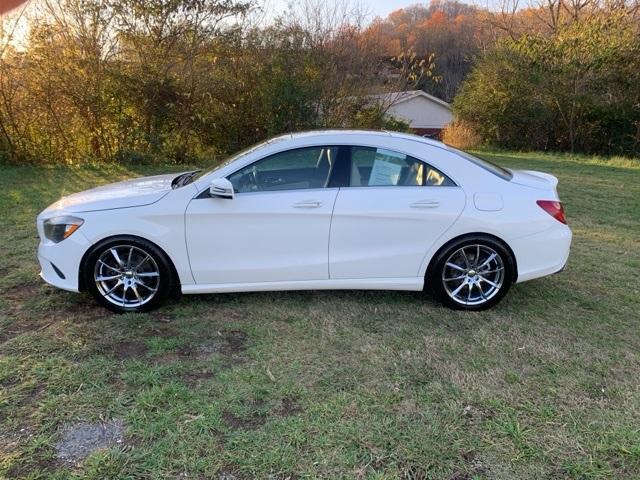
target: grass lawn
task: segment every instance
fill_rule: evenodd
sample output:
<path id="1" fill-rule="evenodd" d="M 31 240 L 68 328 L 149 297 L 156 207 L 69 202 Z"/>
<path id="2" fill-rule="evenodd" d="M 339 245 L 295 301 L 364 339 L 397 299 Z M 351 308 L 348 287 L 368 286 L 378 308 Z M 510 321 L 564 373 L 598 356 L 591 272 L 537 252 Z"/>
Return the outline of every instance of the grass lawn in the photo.
<path id="1" fill-rule="evenodd" d="M 226 294 L 184 297 L 151 314 L 113 315 L 87 297 L 46 287 L 37 276 L 35 214 L 62 195 L 130 176 L 180 170 L 174 166 L 137 167 L 105 166 L 45 168 L 0 166 L 0 478 L 254 478 L 458 479 L 640 478 L 640 161 L 534 154 L 483 153 L 506 166 L 546 171 L 560 177 L 559 189 L 575 236 L 568 269 L 560 275 L 516 285 L 501 304 L 487 313 L 461 313 L 448 310 L 422 294 L 397 292 L 310 292 Z M 74 462 L 60 453 L 74 428 L 110 424 L 114 437 L 108 446 Z"/>

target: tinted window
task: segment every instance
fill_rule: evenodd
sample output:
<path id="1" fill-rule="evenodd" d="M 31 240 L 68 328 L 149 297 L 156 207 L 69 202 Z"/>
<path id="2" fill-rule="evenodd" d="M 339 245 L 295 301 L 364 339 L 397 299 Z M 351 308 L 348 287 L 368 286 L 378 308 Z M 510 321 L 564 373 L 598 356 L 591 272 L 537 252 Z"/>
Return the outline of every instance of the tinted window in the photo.
<path id="1" fill-rule="evenodd" d="M 407 155 L 380 148 L 364 147 L 351 147 L 350 186 L 455 186 L 455 183 L 440 171 L 421 161 Z"/>
<path id="2" fill-rule="evenodd" d="M 326 187 L 332 170 L 335 164 L 338 147 L 323 147 L 319 146 L 286 151 L 275 154 L 251 164 L 232 174 L 228 178 L 233 185 L 236 193 L 263 191 L 292 190 L 298 189 L 321 188 Z"/>

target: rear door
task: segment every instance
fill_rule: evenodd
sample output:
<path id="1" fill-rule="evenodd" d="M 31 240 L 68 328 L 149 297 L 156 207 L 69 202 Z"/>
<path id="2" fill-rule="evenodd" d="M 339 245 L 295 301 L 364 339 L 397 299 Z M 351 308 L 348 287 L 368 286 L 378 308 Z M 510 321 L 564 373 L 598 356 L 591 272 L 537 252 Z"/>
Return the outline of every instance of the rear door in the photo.
<path id="1" fill-rule="evenodd" d="M 350 148 L 347 186 L 340 189 L 335 203 L 331 227 L 329 247 L 329 273 L 331 279 L 384 278 L 403 278 L 416 277 L 428 249 L 455 221 L 465 206 L 465 194 L 453 181 L 435 168 L 422 161 L 400 153 L 379 148 L 354 146 Z"/>

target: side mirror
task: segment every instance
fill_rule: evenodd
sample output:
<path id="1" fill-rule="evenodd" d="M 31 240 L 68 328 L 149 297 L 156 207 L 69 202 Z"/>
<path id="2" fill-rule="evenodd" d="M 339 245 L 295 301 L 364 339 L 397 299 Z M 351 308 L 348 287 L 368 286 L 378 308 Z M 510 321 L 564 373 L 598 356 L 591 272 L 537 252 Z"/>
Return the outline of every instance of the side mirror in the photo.
<path id="1" fill-rule="evenodd" d="M 232 183 L 228 179 L 224 178 L 217 178 L 212 180 L 209 189 L 209 193 L 211 197 L 215 197 L 229 199 L 234 199 L 234 189 Z"/>

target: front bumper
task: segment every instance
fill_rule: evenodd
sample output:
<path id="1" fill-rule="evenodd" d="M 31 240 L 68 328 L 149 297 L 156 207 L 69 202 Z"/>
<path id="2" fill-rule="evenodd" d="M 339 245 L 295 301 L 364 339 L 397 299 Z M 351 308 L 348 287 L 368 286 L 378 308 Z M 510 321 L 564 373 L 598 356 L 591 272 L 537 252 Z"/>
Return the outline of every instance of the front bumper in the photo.
<path id="1" fill-rule="evenodd" d="M 38 259 L 41 269 L 40 276 L 47 283 L 51 285 L 68 291 L 79 292 L 79 270 L 83 255 L 92 244 L 79 230 L 68 238 L 58 243 L 54 243 L 46 240 L 40 242 L 38 249 Z"/>

